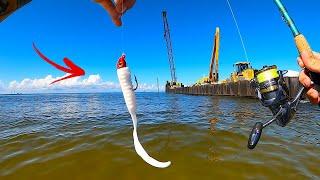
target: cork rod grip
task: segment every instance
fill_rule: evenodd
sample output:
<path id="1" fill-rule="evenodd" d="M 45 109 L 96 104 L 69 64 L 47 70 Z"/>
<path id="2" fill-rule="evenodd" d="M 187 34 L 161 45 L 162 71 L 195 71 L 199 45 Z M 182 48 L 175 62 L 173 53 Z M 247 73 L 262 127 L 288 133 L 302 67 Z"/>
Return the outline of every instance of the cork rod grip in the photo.
<path id="1" fill-rule="evenodd" d="M 295 42 L 298 50 L 300 54 L 303 52 L 307 52 L 310 59 L 315 59 L 314 55 L 310 46 L 308 42 L 305 37 L 301 34 L 295 37 Z M 312 80 L 315 84 L 320 85 L 320 75 L 316 73 L 312 72 L 310 72 L 310 75 Z"/>
<path id="2" fill-rule="evenodd" d="M 305 51 L 309 53 L 310 53 L 311 56 L 313 56 L 312 50 L 308 42 L 304 36 L 304 35 L 301 34 L 295 37 L 295 42 L 297 47 L 300 54 Z"/>

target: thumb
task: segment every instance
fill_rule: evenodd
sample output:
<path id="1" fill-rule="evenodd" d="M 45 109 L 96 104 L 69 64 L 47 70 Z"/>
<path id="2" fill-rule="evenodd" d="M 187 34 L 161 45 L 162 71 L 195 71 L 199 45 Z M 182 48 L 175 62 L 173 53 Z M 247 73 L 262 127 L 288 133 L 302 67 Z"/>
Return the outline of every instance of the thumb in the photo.
<path id="1" fill-rule="evenodd" d="M 116 26 L 120 26 L 122 25 L 121 18 L 121 14 L 117 12 L 116 8 L 114 4 L 111 0 L 96 0 L 96 2 L 100 4 L 109 14 L 110 15 L 113 22 Z"/>
<path id="2" fill-rule="evenodd" d="M 316 73 L 320 73 L 320 59 L 316 58 L 316 56 L 311 52 L 307 51 L 303 51 L 301 54 L 301 59 L 306 68 L 311 71 Z"/>
<path id="3" fill-rule="evenodd" d="M 135 5 L 135 0 L 115 0 L 116 7 L 117 11 L 121 14 L 123 14 L 128 10 L 133 7 L 134 3 Z"/>

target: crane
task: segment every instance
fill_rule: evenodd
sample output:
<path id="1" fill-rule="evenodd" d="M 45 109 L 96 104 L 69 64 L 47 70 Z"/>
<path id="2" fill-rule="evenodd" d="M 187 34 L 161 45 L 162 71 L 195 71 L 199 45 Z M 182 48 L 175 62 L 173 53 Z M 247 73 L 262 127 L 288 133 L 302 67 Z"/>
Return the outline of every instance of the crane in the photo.
<path id="1" fill-rule="evenodd" d="M 195 87 L 196 86 L 207 84 L 211 84 L 218 83 L 219 79 L 219 58 L 220 40 L 220 28 L 218 27 L 217 26 L 213 42 L 213 46 L 210 63 L 208 76 L 201 78 L 195 83 Z"/>
<path id="2" fill-rule="evenodd" d="M 176 85 L 177 84 L 177 80 L 175 64 L 174 59 L 172 45 L 171 39 L 169 26 L 167 16 L 167 12 L 165 11 L 162 12 L 163 17 L 164 27 L 164 37 L 166 41 L 166 43 L 168 54 L 169 66 L 170 64 L 171 81 L 172 85 Z"/>
<path id="3" fill-rule="evenodd" d="M 219 76 L 218 72 L 219 68 L 219 57 L 220 39 L 220 30 L 218 26 L 216 29 L 214 40 L 213 50 L 212 53 L 210 66 L 209 75 L 209 82 L 211 83 L 215 83 L 219 81 Z"/>

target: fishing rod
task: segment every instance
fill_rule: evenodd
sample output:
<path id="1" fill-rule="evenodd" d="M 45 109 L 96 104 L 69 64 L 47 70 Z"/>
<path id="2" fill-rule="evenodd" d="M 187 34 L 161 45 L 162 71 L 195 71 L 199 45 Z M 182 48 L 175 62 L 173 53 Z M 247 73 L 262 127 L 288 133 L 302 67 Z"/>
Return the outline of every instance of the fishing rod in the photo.
<path id="1" fill-rule="evenodd" d="M 311 59 L 315 59 L 312 49 L 309 44 L 307 40 L 303 34 L 299 31 L 292 18 L 290 17 L 288 12 L 285 7 L 281 1 L 282 0 L 274 0 L 279 9 L 279 10 L 281 13 L 285 22 L 286 22 L 293 34 L 296 46 L 300 55 L 302 54 L 300 53 L 306 52 Z M 320 75 L 316 73 L 313 72 L 309 72 L 312 80 L 315 84 L 320 85 Z"/>
<path id="2" fill-rule="evenodd" d="M 253 128 L 249 137 L 248 144 L 248 149 L 254 149 L 258 143 L 262 134 L 262 130 L 274 122 L 281 127 L 285 127 L 295 115 L 297 111 L 297 107 L 299 103 L 302 98 L 306 93 L 307 88 L 301 87 L 298 91 L 296 97 L 290 102 L 289 92 L 288 88 L 284 80 L 284 75 L 288 72 L 278 70 L 276 66 L 265 66 L 260 70 L 256 72 L 255 77 L 252 81 L 252 85 L 256 91 L 259 99 L 264 107 L 268 107 L 272 112 L 273 118 L 265 123 L 257 122 Z M 281 0 L 274 0 L 284 20 L 289 27 L 294 37 L 295 43 L 299 53 L 301 56 L 301 53 L 306 52 L 311 59 L 315 59 L 311 48 L 308 42 L 302 33 L 298 29 L 293 20 L 286 9 Z M 320 75 L 309 71 L 311 79 L 315 84 L 320 85 Z"/>

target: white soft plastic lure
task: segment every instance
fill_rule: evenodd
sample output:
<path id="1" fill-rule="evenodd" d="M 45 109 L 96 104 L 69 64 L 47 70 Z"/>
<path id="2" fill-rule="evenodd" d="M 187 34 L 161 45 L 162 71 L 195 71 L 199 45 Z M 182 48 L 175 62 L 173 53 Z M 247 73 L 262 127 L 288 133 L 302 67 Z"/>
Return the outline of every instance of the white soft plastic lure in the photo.
<path id="1" fill-rule="evenodd" d="M 117 72 L 120 84 L 128 110 L 131 116 L 133 123 L 134 130 L 133 131 L 133 136 L 135 149 L 138 155 L 145 161 L 149 164 L 155 167 L 160 168 L 165 168 L 169 166 L 170 166 L 171 162 L 160 162 L 149 156 L 139 141 L 137 133 L 137 126 L 136 105 L 136 100 L 134 91 L 131 79 L 131 74 L 129 69 L 126 64 L 125 57 L 125 55 L 122 55 L 118 61 L 117 66 Z"/>

